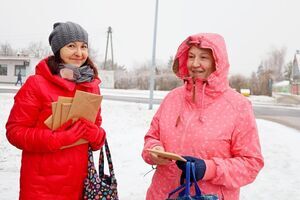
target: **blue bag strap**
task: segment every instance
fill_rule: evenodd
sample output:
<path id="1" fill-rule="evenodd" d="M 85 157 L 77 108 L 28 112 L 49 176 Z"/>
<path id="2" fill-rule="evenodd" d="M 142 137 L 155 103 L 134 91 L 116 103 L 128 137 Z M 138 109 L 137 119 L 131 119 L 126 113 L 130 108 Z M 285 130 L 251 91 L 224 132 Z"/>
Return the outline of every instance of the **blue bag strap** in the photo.
<path id="1" fill-rule="evenodd" d="M 173 190 L 169 193 L 168 197 L 169 199 L 172 195 L 181 190 L 184 188 L 185 188 L 186 184 L 185 183 L 181 185 L 180 186 Z"/>
<path id="2" fill-rule="evenodd" d="M 189 160 L 187 163 L 186 161 L 186 178 L 185 176 L 186 181 L 185 192 L 185 196 L 189 196 L 190 194 L 190 186 L 191 184 L 190 179 L 191 163 Z"/>
<path id="3" fill-rule="evenodd" d="M 195 189 L 196 196 L 200 196 L 202 195 L 201 192 L 200 188 L 195 177 L 196 177 L 195 172 L 195 164 L 193 161 L 191 164 L 192 172 L 192 176 L 193 182 Z"/>
<path id="4" fill-rule="evenodd" d="M 191 196 L 190 192 L 190 188 L 193 184 L 194 185 L 195 191 L 195 195 L 196 197 L 200 197 L 201 195 L 201 191 L 196 179 L 195 170 L 195 163 L 192 161 L 188 161 L 186 164 L 186 175 L 185 180 L 186 178 L 185 190 L 179 193 L 179 197 L 187 197 Z"/>
<path id="5" fill-rule="evenodd" d="M 185 188 L 184 192 L 185 196 L 188 191 L 189 194 L 190 182 L 190 161 L 187 161 L 186 164 L 186 183 L 184 183 L 175 189 L 170 192 L 168 196 L 169 199 L 172 195 L 181 190 L 184 188 Z M 178 195 L 181 196 L 181 195 L 182 194 Z M 188 180 L 187 178 L 188 176 Z"/>
<path id="6" fill-rule="evenodd" d="M 169 199 L 173 194 L 174 194 L 179 191 L 182 190 L 179 194 L 179 197 L 188 196 L 190 196 L 190 188 L 194 183 L 195 191 L 195 196 L 200 197 L 201 195 L 201 191 L 199 186 L 196 180 L 195 171 L 195 163 L 190 161 L 187 161 L 186 164 L 186 174 L 185 178 L 186 182 L 170 192 L 168 196 Z M 192 175 L 192 182 L 190 180 Z M 184 190 L 181 189 L 185 188 L 184 189 Z M 191 173 L 192 171 L 192 174 Z"/>

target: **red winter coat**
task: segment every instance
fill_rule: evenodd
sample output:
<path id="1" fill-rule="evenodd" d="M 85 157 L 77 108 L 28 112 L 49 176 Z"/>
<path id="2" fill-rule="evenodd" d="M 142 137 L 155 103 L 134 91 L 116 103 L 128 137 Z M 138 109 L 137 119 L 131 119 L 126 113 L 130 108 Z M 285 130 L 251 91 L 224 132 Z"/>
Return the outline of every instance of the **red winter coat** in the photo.
<path id="1" fill-rule="evenodd" d="M 180 155 L 191 156 L 203 159 L 208 163 L 214 163 L 207 167 L 207 172 L 211 170 L 210 166 L 214 166 L 216 175 L 208 180 L 199 180 L 199 186 L 204 194 L 217 194 L 220 200 L 239 200 L 239 195 L 240 187 L 250 183 L 253 181 L 264 164 L 261 152 L 258 134 L 255 120 L 251 104 L 245 97 L 234 91 L 229 87 L 227 77 L 229 66 L 225 44 L 223 38 L 216 34 L 198 34 L 190 37 L 179 46 L 175 59 L 176 75 L 186 79 L 185 85 L 172 91 L 165 97 L 153 119 L 150 128 L 145 137 L 145 142 L 142 156 L 147 163 L 153 164 L 150 157 L 149 153 L 146 149 L 161 145 L 167 151 L 176 153 Z M 205 80 L 198 79 L 194 81 L 190 78 L 186 78 L 188 74 L 186 63 L 189 49 L 190 47 L 189 43 L 194 43 L 198 44 L 203 48 L 209 48 L 212 50 L 216 66 L 216 70 Z M 179 186 L 181 172 L 174 163 L 166 165 L 158 165 L 147 193 L 147 200 L 157 200 L 166 199 L 169 192 Z"/>
<path id="2" fill-rule="evenodd" d="M 51 109 L 51 103 L 58 100 L 58 96 L 62 96 L 73 97 L 76 90 L 80 90 L 98 94 L 100 94 L 99 86 L 100 81 L 97 77 L 91 82 L 87 82 L 78 84 L 64 79 L 56 75 L 52 75 L 47 65 L 47 59 L 40 61 L 36 68 L 36 74 L 29 77 L 24 85 L 18 92 L 15 97 L 15 101 L 6 125 L 8 141 L 13 145 L 22 150 L 22 160 L 20 178 L 20 200 L 77 200 L 82 199 L 83 183 L 87 173 L 88 144 L 85 144 L 62 150 L 54 149 L 53 133 L 43 122 L 52 114 Z M 99 109 L 99 113 L 95 123 L 100 127 L 102 120 Z M 102 146 L 103 142 L 102 143 L 92 147 L 94 150 L 98 149 Z M 101 128 L 103 135 L 102 141 L 104 141 L 105 133 Z"/>

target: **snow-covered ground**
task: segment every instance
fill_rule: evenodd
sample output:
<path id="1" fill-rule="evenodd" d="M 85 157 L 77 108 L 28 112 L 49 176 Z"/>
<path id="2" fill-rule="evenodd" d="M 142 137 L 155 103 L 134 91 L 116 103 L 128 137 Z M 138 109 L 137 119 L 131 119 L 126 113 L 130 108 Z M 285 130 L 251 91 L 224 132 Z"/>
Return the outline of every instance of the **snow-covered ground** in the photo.
<path id="1" fill-rule="evenodd" d="M 140 200 L 145 199 L 145 195 L 147 188 L 151 182 L 152 172 L 144 176 L 152 167 L 144 163 L 140 155 L 143 145 L 143 138 L 149 126 L 152 117 L 158 105 L 155 105 L 153 110 L 148 110 L 148 104 L 141 104 L 103 100 L 102 104 L 103 126 L 107 132 L 112 155 L 113 162 L 118 182 L 119 195 L 121 200 Z M 255 181 L 255 182 L 242 188 L 241 195 L 241 200 L 247 200 L 260 199 L 265 200 L 300 199 L 300 192 L 299 188 L 300 182 L 300 132 L 296 130 L 271 122 L 262 120 L 257 120 L 263 153 L 265 160 L 265 166 Z M 18 199 L 18 185 L 21 151 L 10 145 L 5 136 L 5 126 L 13 101 L 14 94 L 0 94 L 0 197 L 1 200 L 14 200 Z M 266 102 L 273 100 L 266 97 Z"/>

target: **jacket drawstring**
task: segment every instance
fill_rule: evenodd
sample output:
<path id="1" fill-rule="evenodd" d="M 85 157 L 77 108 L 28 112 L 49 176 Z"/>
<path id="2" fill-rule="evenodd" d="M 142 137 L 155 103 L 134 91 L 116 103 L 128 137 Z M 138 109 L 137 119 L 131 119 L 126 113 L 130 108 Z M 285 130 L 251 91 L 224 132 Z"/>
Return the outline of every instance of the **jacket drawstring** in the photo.
<path id="1" fill-rule="evenodd" d="M 204 100 L 205 96 L 204 92 L 205 94 L 205 90 L 207 83 L 207 81 L 203 81 L 203 86 L 201 96 L 202 94 L 201 101 L 200 114 L 199 118 L 200 122 L 203 122 L 203 114 Z"/>
<path id="2" fill-rule="evenodd" d="M 200 122 L 203 122 L 203 109 L 204 105 L 205 91 L 206 87 L 208 83 L 206 80 L 204 81 L 203 82 L 203 83 L 201 95 L 202 95 L 201 98 L 200 111 L 199 111 L 200 113 L 199 118 Z M 175 123 L 175 127 L 177 127 L 181 120 L 181 116 L 183 112 L 183 105 L 180 106 L 180 111 L 177 118 Z M 192 101 L 195 102 L 196 95 L 195 80 L 193 80 L 192 97 Z M 186 80 L 184 83 L 187 84 Z"/>
<path id="3" fill-rule="evenodd" d="M 193 77 L 193 82 L 192 95 L 192 101 L 195 102 L 196 92 L 195 85 L 195 81 Z"/>
<path id="4" fill-rule="evenodd" d="M 176 120 L 175 127 L 177 127 L 181 120 L 181 117 L 183 113 L 183 105 L 184 107 L 183 103 L 183 101 L 180 106 L 180 111 Z"/>
<path id="5" fill-rule="evenodd" d="M 175 123 L 175 127 L 177 127 L 181 120 L 181 117 L 183 112 L 183 108 L 184 104 L 183 106 L 184 99 L 183 101 L 180 102 L 182 102 L 180 106 L 180 111 L 177 118 Z M 185 88 L 186 86 L 188 83 L 188 82 L 185 78 L 184 80 Z"/>
<path id="6" fill-rule="evenodd" d="M 180 121 L 180 114 L 179 114 L 176 120 L 175 127 L 177 127 Z"/>

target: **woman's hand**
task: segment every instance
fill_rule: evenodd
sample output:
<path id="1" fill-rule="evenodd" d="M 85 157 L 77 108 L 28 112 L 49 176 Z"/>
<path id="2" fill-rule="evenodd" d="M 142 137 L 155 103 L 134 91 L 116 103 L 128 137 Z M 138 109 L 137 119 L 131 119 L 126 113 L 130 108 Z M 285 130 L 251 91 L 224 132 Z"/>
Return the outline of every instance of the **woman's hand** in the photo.
<path id="1" fill-rule="evenodd" d="M 170 163 L 171 161 L 171 160 L 161 157 L 154 153 L 150 152 L 149 151 L 151 159 L 154 164 L 157 165 L 166 165 Z M 163 147 L 161 146 L 156 146 L 151 149 L 162 151 L 165 151 Z"/>
<path id="2" fill-rule="evenodd" d="M 76 143 L 85 133 L 86 135 L 86 124 L 79 120 L 74 123 L 72 123 L 72 119 L 68 120 L 68 121 L 55 131 L 54 132 L 55 137 L 58 141 L 60 144 L 60 149 L 64 149 L 65 148 L 74 146 L 78 145 L 80 145 Z M 76 144 L 77 145 L 73 145 L 75 142 Z"/>

